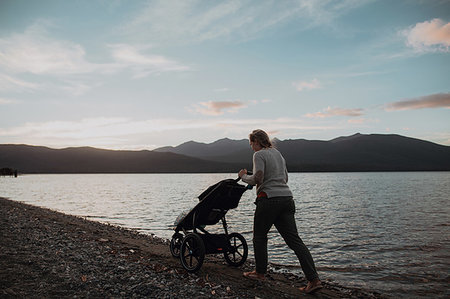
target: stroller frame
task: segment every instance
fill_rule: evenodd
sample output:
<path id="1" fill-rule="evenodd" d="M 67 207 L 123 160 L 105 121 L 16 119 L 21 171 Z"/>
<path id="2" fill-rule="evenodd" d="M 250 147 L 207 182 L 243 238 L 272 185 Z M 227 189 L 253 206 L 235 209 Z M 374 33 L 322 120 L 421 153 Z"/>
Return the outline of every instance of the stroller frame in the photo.
<path id="1" fill-rule="evenodd" d="M 232 180 L 224 180 L 210 187 L 199 196 L 200 201 L 190 212 L 180 219 L 174 228 L 175 231 L 170 242 L 170 250 L 172 255 L 180 259 L 182 266 L 189 272 L 196 272 L 201 268 L 206 254 L 223 254 L 226 261 L 229 265 L 237 267 L 245 263 L 248 255 L 248 246 L 244 237 L 238 233 L 229 233 L 226 218 L 226 213 L 231 209 L 236 208 L 242 195 L 250 187 L 237 184 L 240 179 Z M 224 231 L 224 234 L 210 233 L 205 228 L 206 225 L 211 225 L 216 224 L 221 220 Z M 229 194 L 225 194 L 227 189 L 230 189 Z"/>

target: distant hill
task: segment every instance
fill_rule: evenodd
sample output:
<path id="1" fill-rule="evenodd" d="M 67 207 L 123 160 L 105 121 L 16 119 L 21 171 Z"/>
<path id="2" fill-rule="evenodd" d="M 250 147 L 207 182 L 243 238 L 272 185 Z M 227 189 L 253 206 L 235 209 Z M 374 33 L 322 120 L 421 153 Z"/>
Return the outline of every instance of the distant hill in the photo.
<path id="1" fill-rule="evenodd" d="M 247 140 L 233 140 L 225 138 L 209 144 L 190 141 L 175 147 L 165 147 L 150 151 L 126 151 L 106 150 L 87 147 L 56 149 L 38 146 L 20 145 L 0 145 L 0 168 L 9 168 L 16 169 L 21 173 L 155 173 L 236 172 L 241 168 L 251 169 L 252 163 L 252 151 Z M 285 157 L 289 172 L 307 171 L 432 171 L 443 170 L 450 171 L 450 147 L 430 142 L 398 135 L 386 135 L 374 134 L 370 135 L 356 134 L 351 136 L 341 137 L 328 141 L 319 141 L 299 139 L 295 140 L 276 140 L 275 145 Z"/>
<path id="2" fill-rule="evenodd" d="M 433 170 L 450 170 L 450 147 L 436 144 L 431 142 L 421 140 L 398 135 L 389 135 L 375 134 L 365 135 L 360 133 L 349 136 L 339 137 L 329 141 L 318 141 L 301 139 L 293 140 L 275 140 L 275 145 L 285 157 L 289 171 L 410 171 Z M 220 143 L 220 150 L 210 144 L 195 143 L 195 148 L 185 146 L 194 144 L 189 142 L 176 147 L 169 147 L 156 149 L 160 152 L 167 151 L 220 162 L 236 163 L 242 165 L 251 165 L 252 152 L 247 140 L 238 140 L 222 139 Z M 189 147 L 189 151 L 184 150 Z"/>
<path id="3" fill-rule="evenodd" d="M 178 146 L 174 147 L 171 146 L 159 148 L 154 150 L 156 152 L 169 152 L 200 158 L 208 158 L 211 160 L 217 160 L 217 157 L 226 156 L 230 154 L 230 150 L 234 152 L 235 151 L 247 150 L 251 154 L 251 150 L 249 146 L 249 142 L 247 139 L 237 140 L 233 140 L 226 138 L 224 138 L 209 144 L 204 143 L 200 143 L 193 141 L 186 142 Z"/>
<path id="4" fill-rule="evenodd" d="M 13 169 L 17 169 L 20 173 L 167 173 L 172 173 L 177 172 L 184 173 L 207 172 L 223 172 L 236 171 L 239 166 L 228 163 L 214 162 L 172 153 L 156 152 L 144 150 L 142 151 L 124 151 L 106 150 L 87 147 L 56 149 L 38 146 L 20 145 L 0 145 L 0 167 L 8 167 Z"/>
<path id="5" fill-rule="evenodd" d="M 324 169 L 332 171 L 388 171 L 443 170 L 450 170 L 450 147 L 440 145 L 426 141 L 397 135 L 382 135 L 376 134 L 368 135 L 356 134 L 352 136 L 336 138 L 330 141 L 320 141 L 288 140 L 281 142 L 277 145 L 279 149 L 283 154 L 288 162 L 292 171 L 305 170 L 315 170 Z"/>

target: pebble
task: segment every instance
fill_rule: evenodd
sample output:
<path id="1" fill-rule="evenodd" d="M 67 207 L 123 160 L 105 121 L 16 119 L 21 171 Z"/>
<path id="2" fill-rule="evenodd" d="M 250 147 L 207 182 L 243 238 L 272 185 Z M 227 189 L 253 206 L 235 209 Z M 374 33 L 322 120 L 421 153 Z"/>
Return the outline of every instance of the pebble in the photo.
<path id="1" fill-rule="evenodd" d="M 240 281 L 233 284 L 233 280 L 218 280 L 204 273 L 191 274 L 182 269 L 179 264 L 174 268 L 155 256 L 150 257 L 144 254 L 140 248 L 121 243 L 120 238 L 127 239 L 139 238 L 136 232 L 85 220 L 39 208 L 29 206 L 0 198 L 0 298 L 8 297 L 21 298 L 165 298 L 257 298 L 253 289 L 240 287 Z M 148 241 L 160 245 L 170 243 L 154 236 Z M 373 298 L 370 296 L 362 296 L 357 292 L 354 297 L 363 298 Z M 290 298 L 289 295 L 280 293 L 278 298 Z M 247 267 L 254 268 L 249 261 Z"/>
<path id="2" fill-rule="evenodd" d="M 24 290 L 17 292 L 18 287 L 0 290 L 0 297 L 29 297 L 44 298 L 48 297 L 85 298 L 175 298 L 181 295 L 186 298 L 212 298 L 219 293 L 207 287 L 194 283 L 193 280 L 203 280 L 195 274 L 186 275 L 185 271 L 178 271 L 157 263 L 153 264 L 148 259 L 143 262 L 139 258 L 134 261 L 129 258 L 135 256 L 137 249 L 121 249 L 107 238 L 103 237 L 92 240 L 87 239 L 93 233 L 68 225 L 66 226 L 57 221 L 51 221 L 43 224 L 45 217 L 29 218 L 22 207 L 11 213 L 4 213 L 0 220 L 1 227 L 7 227 L 0 241 L 0 253 L 2 257 L 0 267 L 7 262 L 2 256 L 14 256 L 25 261 L 12 266 L 19 267 L 16 272 L 20 279 L 11 278 L 11 281 L 22 281 L 21 272 L 26 273 L 28 293 Z M 98 235 L 105 229 L 103 224 L 91 222 L 91 226 L 98 226 L 99 230 Z M 120 229 L 124 235 L 133 233 Z"/>

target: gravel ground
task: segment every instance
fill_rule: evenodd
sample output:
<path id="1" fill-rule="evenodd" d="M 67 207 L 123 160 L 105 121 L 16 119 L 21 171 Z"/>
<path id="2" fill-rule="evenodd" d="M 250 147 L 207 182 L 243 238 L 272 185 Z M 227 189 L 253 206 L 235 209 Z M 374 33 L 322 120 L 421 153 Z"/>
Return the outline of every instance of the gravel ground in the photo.
<path id="1" fill-rule="evenodd" d="M 242 271 L 254 268 L 251 261 L 239 268 L 234 268 L 227 265 L 220 256 L 207 256 L 201 270 L 194 274 L 190 274 L 183 269 L 179 261 L 170 255 L 168 241 L 149 235 L 140 234 L 134 231 L 92 221 L 6 199 L 0 197 L 0 298 L 43 298 L 100 298 L 285 298 L 311 297 L 322 298 L 383 298 L 380 294 L 357 289 L 350 289 L 324 282 L 326 288 L 312 295 L 301 294 L 298 288 L 306 283 L 304 279 L 291 274 L 269 273 L 268 278 L 264 283 L 242 278 Z"/>

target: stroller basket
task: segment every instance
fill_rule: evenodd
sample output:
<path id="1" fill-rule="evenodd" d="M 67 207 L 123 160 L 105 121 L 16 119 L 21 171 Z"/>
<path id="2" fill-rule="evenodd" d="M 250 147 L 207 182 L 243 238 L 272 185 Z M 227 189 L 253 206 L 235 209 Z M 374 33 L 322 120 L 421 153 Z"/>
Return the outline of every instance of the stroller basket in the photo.
<path id="1" fill-rule="evenodd" d="M 228 236 L 225 234 L 200 234 L 201 238 L 205 245 L 205 253 L 208 254 L 217 253 L 221 253 L 226 252 L 229 246 Z"/>

